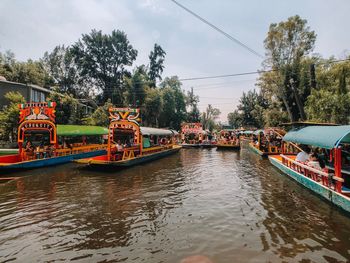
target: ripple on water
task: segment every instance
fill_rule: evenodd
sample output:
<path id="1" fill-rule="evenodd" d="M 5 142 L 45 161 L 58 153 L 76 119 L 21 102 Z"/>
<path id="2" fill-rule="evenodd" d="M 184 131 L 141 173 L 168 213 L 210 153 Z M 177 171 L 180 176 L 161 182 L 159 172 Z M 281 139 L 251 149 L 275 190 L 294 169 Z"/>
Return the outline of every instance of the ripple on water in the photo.
<path id="1" fill-rule="evenodd" d="M 210 149 L 184 149 L 178 154 L 158 161 L 117 172 L 108 173 L 75 169 L 74 164 L 30 172 L 30 176 L 0 187 L 0 261 L 15 260 L 21 262 L 56 261 L 96 262 L 100 261 L 129 262 L 177 262 L 183 257 L 193 254 L 205 254 L 217 262 L 345 262 L 349 258 L 350 220 L 344 214 L 283 175 L 264 160 L 244 149 L 240 153 Z"/>

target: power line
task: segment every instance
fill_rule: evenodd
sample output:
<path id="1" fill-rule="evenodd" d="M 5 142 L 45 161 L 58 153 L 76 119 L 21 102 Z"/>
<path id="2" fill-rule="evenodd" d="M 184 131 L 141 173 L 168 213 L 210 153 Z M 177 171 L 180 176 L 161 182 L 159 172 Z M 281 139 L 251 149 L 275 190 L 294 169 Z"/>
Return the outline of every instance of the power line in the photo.
<path id="1" fill-rule="evenodd" d="M 248 46 L 229 34 L 225 32 L 219 28 L 202 17 L 184 6 L 175 0 L 169 0 L 171 1 L 189 13 L 194 16 L 198 19 L 212 28 L 222 34 L 229 39 L 242 47 L 246 49 L 253 54 L 261 58 L 263 58 L 265 57 L 259 54 L 259 53 Z"/>
<path id="2" fill-rule="evenodd" d="M 239 76 L 250 75 L 262 73 L 275 71 L 277 70 L 265 70 L 261 71 L 247 72 L 241 73 L 229 74 L 221 75 L 211 76 L 195 77 L 180 79 L 178 80 L 181 81 L 190 81 L 194 80 L 211 79 L 219 78 L 234 77 Z"/>

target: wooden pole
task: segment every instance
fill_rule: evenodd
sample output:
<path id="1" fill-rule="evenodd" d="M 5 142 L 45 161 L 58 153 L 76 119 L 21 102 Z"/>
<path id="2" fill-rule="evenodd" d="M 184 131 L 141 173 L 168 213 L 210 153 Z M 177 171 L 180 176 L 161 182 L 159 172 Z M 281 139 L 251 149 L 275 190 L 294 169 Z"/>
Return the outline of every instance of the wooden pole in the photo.
<path id="1" fill-rule="evenodd" d="M 341 169 L 341 147 L 337 147 L 339 148 L 334 148 L 334 166 L 335 176 L 339 178 L 342 178 Z M 342 182 L 339 180 L 337 180 L 335 184 L 336 184 L 336 191 L 340 193 L 341 191 L 342 186 Z"/>

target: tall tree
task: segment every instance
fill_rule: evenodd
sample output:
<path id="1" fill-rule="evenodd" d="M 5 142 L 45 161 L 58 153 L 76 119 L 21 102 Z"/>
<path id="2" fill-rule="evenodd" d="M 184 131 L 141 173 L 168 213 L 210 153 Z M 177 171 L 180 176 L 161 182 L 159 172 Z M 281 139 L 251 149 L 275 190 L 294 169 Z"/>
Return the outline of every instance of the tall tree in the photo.
<path id="1" fill-rule="evenodd" d="M 201 122 L 203 126 L 204 129 L 207 130 L 211 131 L 214 129 L 215 123 L 221 113 L 219 109 L 212 107 L 211 103 L 210 105 L 209 103 L 208 105 L 205 112 L 203 112 L 201 118 Z"/>
<path id="2" fill-rule="evenodd" d="M 305 115 L 301 95 L 299 90 L 300 78 L 300 63 L 303 57 L 309 54 L 313 50 L 316 38 L 316 34 L 307 25 L 307 21 L 297 16 L 289 17 L 287 21 L 283 21 L 277 24 L 275 23 L 271 24 L 269 30 L 267 37 L 264 42 L 266 51 L 266 56 L 265 65 L 279 72 L 279 79 L 280 86 L 279 88 L 283 90 L 281 93 L 285 107 L 288 111 L 289 116 L 292 121 L 299 119 L 305 119 Z"/>
<path id="3" fill-rule="evenodd" d="M 77 98 L 84 98 L 89 95 L 90 91 L 87 87 L 87 83 L 81 75 L 74 61 L 74 58 L 70 48 L 63 45 L 60 45 L 55 47 L 51 53 L 45 52 L 42 61 L 45 69 L 53 80 L 59 91 L 63 93 L 68 93 L 72 95 Z"/>
<path id="4" fill-rule="evenodd" d="M 191 87 L 191 90 L 187 92 L 187 101 L 186 103 L 189 108 L 187 120 L 189 122 L 200 122 L 201 116 L 200 117 L 200 112 L 198 108 L 199 97 L 198 96 L 194 94 L 193 87 Z"/>
<path id="5" fill-rule="evenodd" d="M 146 68 L 143 64 L 142 66 L 136 67 L 133 72 L 131 76 L 126 76 L 124 79 L 124 83 L 126 92 L 125 92 L 127 103 L 131 106 L 136 107 L 140 107 L 144 105 L 144 103 L 146 95 L 146 90 L 149 85 L 148 76 L 146 70 Z"/>
<path id="6" fill-rule="evenodd" d="M 131 66 L 135 60 L 137 55 L 137 50 L 130 44 L 126 34 L 124 32 L 117 30 L 116 32 L 114 29 L 110 35 L 103 34 L 102 31 L 92 30 L 90 34 L 83 34 L 81 39 L 72 46 L 72 52 L 75 61 L 82 75 L 90 79 L 90 80 L 96 87 L 102 91 L 101 97 L 101 101 L 105 101 L 109 98 L 111 98 L 113 104 L 123 104 L 123 97 L 124 87 L 122 84 L 123 78 L 127 71 L 126 67 Z"/>
<path id="7" fill-rule="evenodd" d="M 233 112 L 229 113 L 227 117 L 228 121 L 228 122 L 231 127 L 236 129 L 241 127 L 242 125 L 242 117 L 238 110 L 234 110 Z"/>
<path id="8" fill-rule="evenodd" d="M 151 85 L 152 87 L 156 87 L 156 83 L 157 79 L 162 79 L 161 76 L 162 73 L 164 68 L 164 61 L 166 53 L 161 47 L 160 45 L 156 44 L 155 44 L 153 49 L 154 50 L 150 52 L 149 58 L 150 62 L 149 67 L 149 78 L 151 81 Z"/>

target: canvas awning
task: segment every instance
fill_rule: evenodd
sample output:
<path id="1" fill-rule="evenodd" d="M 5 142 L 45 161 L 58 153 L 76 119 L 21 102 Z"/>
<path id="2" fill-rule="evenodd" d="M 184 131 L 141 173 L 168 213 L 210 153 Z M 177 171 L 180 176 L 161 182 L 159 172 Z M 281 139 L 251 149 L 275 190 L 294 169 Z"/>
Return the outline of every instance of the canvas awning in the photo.
<path id="1" fill-rule="evenodd" d="M 350 143 L 350 125 L 345 125 L 343 126 L 311 126 L 303 128 L 298 130 L 294 130 L 287 133 L 283 138 L 284 141 L 314 146 L 327 149 L 331 149 L 337 146 L 341 143 Z"/>
<path id="2" fill-rule="evenodd" d="M 172 136 L 173 134 L 174 133 L 170 130 L 164 129 L 153 128 L 149 127 L 140 127 L 142 135 L 146 135 L 148 136 L 152 135 L 159 136 Z"/>
<path id="3" fill-rule="evenodd" d="M 104 127 L 96 126 L 76 125 L 57 125 L 57 135 L 60 136 L 84 136 L 103 135 L 107 135 L 108 133 L 108 129 Z"/>

